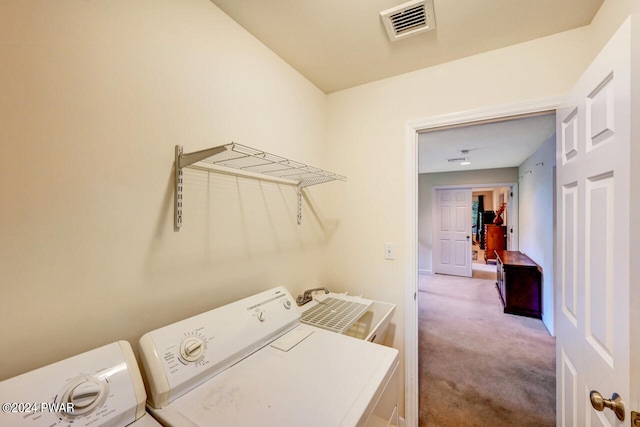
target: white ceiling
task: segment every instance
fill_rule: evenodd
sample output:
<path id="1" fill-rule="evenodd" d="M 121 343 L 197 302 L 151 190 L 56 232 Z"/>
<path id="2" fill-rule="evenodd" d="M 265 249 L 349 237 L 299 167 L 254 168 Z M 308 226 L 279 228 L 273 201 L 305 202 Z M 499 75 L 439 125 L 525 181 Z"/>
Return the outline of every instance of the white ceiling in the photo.
<path id="1" fill-rule="evenodd" d="M 588 25 L 604 0 L 433 0 L 437 29 L 393 42 L 389 40 L 380 17 L 380 12 L 407 2 L 407 0 L 210 0 L 218 7 L 323 91 L 328 93 L 465 57 Z"/>
<path id="2" fill-rule="evenodd" d="M 604 0 L 434 0 L 436 29 L 393 42 L 389 40 L 380 16 L 381 11 L 406 3 L 401 0 L 209 0 L 324 92 L 329 93 L 385 78 L 580 27 L 589 24 Z M 431 132 L 420 136 L 420 173 L 518 166 L 555 131 L 554 115 Z M 465 166 L 447 162 L 447 158 L 460 157 L 461 149 L 468 149 L 471 165 Z"/>
<path id="3" fill-rule="evenodd" d="M 517 167 L 521 164 L 543 144 L 555 131 L 555 113 L 517 118 L 498 122 L 473 125 L 420 133 L 418 138 L 419 150 L 419 173 L 423 173 L 511 167 Z M 460 161 L 451 162 L 447 160 L 464 157 L 471 163 L 463 166 Z M 462 154 L 461 150 L 468 150 L 468 154 Z"/>

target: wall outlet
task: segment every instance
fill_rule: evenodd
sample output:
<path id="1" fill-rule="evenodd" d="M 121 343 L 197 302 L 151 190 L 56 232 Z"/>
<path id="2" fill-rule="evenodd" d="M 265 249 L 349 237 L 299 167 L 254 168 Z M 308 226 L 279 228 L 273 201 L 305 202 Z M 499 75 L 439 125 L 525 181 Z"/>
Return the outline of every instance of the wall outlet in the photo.
<path id="1" fill-rule="evenodd" d="M 396 256 L 395 249 L 395 244 L 393 243 L 385 243 L 384 246 L 385 259 L 390 260 L 394 260 Z"/>

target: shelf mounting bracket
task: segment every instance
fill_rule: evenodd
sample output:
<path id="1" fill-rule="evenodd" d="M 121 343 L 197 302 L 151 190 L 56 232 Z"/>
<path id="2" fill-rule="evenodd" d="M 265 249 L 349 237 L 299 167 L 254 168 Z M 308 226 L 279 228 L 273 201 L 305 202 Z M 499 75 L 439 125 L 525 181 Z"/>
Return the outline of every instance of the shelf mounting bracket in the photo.
<path id="1" fill-rule="evenodd" d="M 183 186 L 183 174 L 182 169 L 180 166 L 180 158 L 183 152 L 182 146 L 176 144 L 175 149 L 175 167 L 174 210 L 174 227 L 177 231 L 181 228 L 182 224 L 182 208 Z"/>
<path id="2" fill-rule="evenodd" d="M 182 211 L 183 189 L 183 174 L 182 169 L 195 163 L 203 160 L 225 151 L 227 150 L 227 146 L 220 146 L 185 154 L 181 145 L 175 145 L 175 190 L 174 213 L 174 229 L 180 229 L 182 225 Z"/>
<path id="3" fill-rule="evenodd" d="M 301 226 L 302 218 L 302 188 L 298 185 L 296 186 L 297 200 L 297 224 Z"/>

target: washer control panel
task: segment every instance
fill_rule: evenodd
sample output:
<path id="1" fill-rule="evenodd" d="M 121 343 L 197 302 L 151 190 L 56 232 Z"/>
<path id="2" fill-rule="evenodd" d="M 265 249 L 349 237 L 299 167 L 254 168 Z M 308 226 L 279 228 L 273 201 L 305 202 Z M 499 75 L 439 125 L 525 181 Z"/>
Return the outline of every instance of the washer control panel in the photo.
<path id="1" fill-rule="evenodd" d="M 293 309 L 293 299 L 285 287 L 277 287 L 167 326 L 145 334 L 140 340 L 140 358 L 149 382 L 149 403 L 156 408 L 160 408 L 216 375 L 223 370 L 295 327 L 299 322 L 300 316 L 299 311 Z"/>
<path id="2" fill-rule="evenodd" d="M 127 341 L 119 341 L 1 382 L 0 383 L 0 401 L 15 403 L 15 407 L 3 407 L 3 411 L 0 415 L 0 425 L 23 426 L 70 426 L 87 425 L 118 426 L 131 424 L 144 414 L 146 395 L 139 370 L 131 347 Z"/>

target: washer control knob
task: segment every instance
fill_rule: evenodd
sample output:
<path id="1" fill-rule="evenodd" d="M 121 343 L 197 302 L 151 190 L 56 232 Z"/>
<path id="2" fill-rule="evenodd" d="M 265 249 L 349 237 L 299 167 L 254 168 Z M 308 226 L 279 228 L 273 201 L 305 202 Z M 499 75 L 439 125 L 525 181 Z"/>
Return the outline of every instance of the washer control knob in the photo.
<path id="1" fill-rule="evenodd" d="M 69 417 L 76 417 L 91 413 L 102 405 L 106 401 L 108 394 L 108 384 L 94 377 L 86 376 L 76 378 L 69 383 L 61 394 L 60 403 L 65 405 L 69 404 L 73 404 L 74 412 L 65 414 Z"/>
<path id="2" fill-rule="evenodd" d="M 285 309 L 290 309 L 292 305 L 290 300 L 286 299 L 282 301 L 282 303 Z"/>
<path id="3" fill-rule="evenodd" d="M 257 317 L 260 322 L 264 322 L 266 320 L 265 317 L 265 311 L 263 310 L 261 310 L 257 312 Z"/>
<path id="4" fill-rule="evenodd" d="M 196 362 L 201 359 L 204 354 L 204 341 L 198 337 L 192 336 L 184 339 L 181 344 L 180 349 L 180 355 L 182 359 L 188 362 Z"/>
<path id="5" fill-rule="evenodd" d="M 84 409 L 89 407 L 99 399 L 102 390 L 101 386 L 93 381 L 87 381 L 79 384 L 70 391 L 68 401 L 73 404 L 74 408 Z"/>

